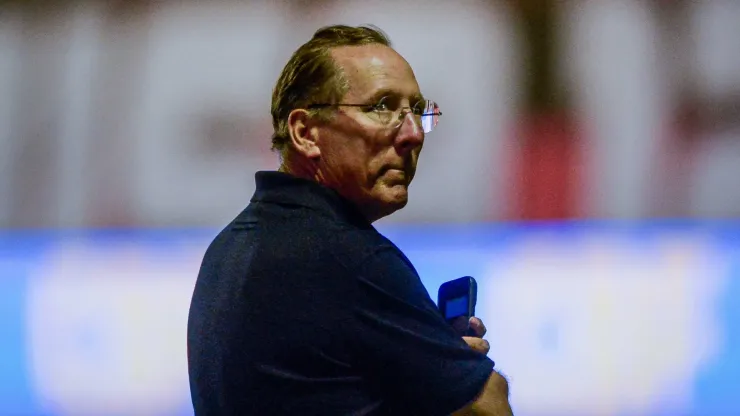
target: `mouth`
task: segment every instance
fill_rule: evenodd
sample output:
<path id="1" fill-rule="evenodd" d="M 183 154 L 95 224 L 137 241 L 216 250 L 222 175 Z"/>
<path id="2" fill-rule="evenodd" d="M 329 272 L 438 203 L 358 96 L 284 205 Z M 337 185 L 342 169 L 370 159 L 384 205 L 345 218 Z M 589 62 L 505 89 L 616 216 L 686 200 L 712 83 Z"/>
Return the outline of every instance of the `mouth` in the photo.
<path id="1" fill-rule="evenodd" d="M 381 176 L 388 172 L 392 171 L 396 171 L 404 173 L 406 173 L 407 170 L 405 166 L 400 164 L 388 164 L 390 165 L 383 166 L 381 170 L 380 169 L 380 174 Z"/>
<path id="2" fill-rule="evenodd" d="M 407 172 L 402 168 L 400 168 L 390 167 L 383 170 L 382 174 L 391 173 L 399 173 L 404 174 Z"/>
<path id="3" fill-rule="evenodd" d="M 390 184 L 404 184 L 404 185 L 408 183 L 408 176 L 404 168 L 391 167 L 387 167 L 382 170 L 380 175 L 384 180 Z"/>

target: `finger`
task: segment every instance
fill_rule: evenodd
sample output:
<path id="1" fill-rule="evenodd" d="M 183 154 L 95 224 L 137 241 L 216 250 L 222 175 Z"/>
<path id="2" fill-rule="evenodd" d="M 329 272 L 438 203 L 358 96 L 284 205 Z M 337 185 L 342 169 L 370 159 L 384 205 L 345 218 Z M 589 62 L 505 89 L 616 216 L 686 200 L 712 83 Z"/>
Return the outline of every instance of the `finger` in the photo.
<path id="1" fill-rule="evenodd" d="M 486 334 L 487 330 L 482 320 L 476 317 L 471 317 L 469 321 L 470 326 L 474 331 L 478 337 L 482 337 Z"/>
<path id="2" fill-rule="evenodd" d="M 481 338 L 473 337 L 463 337 L 463 339 L 470 347 L 479 352 L 483 354 L 487 354 L 489 352 L 490 348 L 489 342 Z"/>

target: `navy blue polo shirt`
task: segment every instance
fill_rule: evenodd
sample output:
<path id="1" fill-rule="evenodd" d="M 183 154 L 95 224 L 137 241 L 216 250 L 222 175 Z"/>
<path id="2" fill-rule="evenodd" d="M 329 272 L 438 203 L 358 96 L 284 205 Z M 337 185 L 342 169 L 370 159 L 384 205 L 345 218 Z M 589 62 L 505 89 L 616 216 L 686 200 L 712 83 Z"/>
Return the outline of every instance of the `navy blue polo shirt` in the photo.
<path id="1" fill-rule="evenodd" d="M 218 235 L 206 251 L 194 290 L 188 321 L 188 357 L 191 394 L 196 415 L 447 415 L 473 400 L 482 389 L 494 367 L 491 359 L 471 349 L 446 323 L 405 255 L 361 216 L 357 209 L 334 191 L 317 183 L 278 172 L 257 172 L 256 190 L 249 206 Z"/>

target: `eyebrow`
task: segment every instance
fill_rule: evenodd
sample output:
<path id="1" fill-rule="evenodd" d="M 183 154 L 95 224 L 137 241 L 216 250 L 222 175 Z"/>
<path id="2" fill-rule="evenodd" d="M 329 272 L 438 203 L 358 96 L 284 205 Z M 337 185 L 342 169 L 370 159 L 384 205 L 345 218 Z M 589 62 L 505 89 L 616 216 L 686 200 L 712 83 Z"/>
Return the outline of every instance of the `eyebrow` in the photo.
<path id="1" fill-rule="evenodd" d="M 372 102 L 378 100 L 383 97 L 388 96 L 401 97 L 404 95 L 395 90 L 387 88 L 383 88 L 375 92 L 368 100 L 368 101 Z M 418 93 L 408 97 L 411 104 L 421 101 L 425 99 L 423 95 L 419 93 Z"/>

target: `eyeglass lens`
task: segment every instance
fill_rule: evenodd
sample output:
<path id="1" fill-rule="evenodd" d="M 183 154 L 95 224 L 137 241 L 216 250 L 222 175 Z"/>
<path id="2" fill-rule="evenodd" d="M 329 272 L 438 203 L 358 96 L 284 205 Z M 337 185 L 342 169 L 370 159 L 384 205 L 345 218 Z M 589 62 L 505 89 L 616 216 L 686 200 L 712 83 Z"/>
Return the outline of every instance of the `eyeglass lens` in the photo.
<path id="1" fill-rule="evenodd" d="M 430 100 L 426 100 L 426 105 L 424 110 L 421 116 L 421 126 L 424 132 L 427 133 L 431 132 L 436 126 L 439 120 L 439 108 L 436 102 Z"/>

